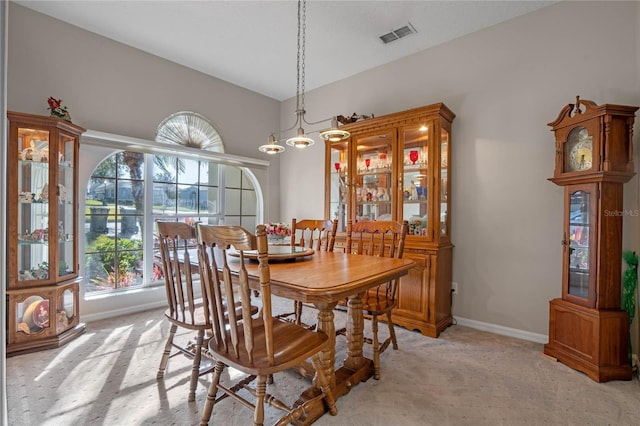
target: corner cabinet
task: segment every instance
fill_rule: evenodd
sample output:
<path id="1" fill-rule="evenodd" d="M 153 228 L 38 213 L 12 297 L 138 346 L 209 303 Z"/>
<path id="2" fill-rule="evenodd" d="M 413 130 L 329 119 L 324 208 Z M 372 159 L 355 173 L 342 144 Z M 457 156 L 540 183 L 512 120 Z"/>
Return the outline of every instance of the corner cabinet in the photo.
<path id="1" fill-rule="evenodd" d="M 86 130 L 62 119 L 12 112 L 8 112 L 8 209 L 7 328 L 7 355 L 60 346 L 83 332 L 85 326 L 79 322 L 79 290 L 77 240 L 78 208 L 77 192 L 78 178 L 77 172 L 79 137 Z"/>
<path id="2" fill-rule="evenodd" d="M 378 220 L 408 220 L 409 234 L 406 239 L 404 256 L 416 262 L 416 266 L 401 281 L 398 292 L 398 306 L 392 317 L 395 324 L 435 337 L 452 323 L 451 308 L 452 245 L 450 237 L 450 170 L 451 126 L 455 114 L 441 103 L 343 125 L 341 129 L 350 132 L 349 140 L 326 143 L 325 217 L 338 220 L 340 233 L 345 231 L 347 221 Z M 336 245 L 341 245 L 339 236 Z"/>

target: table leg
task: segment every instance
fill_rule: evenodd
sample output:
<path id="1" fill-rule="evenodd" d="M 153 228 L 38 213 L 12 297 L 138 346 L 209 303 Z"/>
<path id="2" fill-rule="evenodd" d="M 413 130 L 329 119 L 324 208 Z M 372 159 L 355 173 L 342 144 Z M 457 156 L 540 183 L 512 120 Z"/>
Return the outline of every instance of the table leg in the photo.
<path id="1" fill-rule="evenodd" d="M 329 348 L 321 353 L 321 363 L 328 381 L 329 381 L 336 399 L 346 394 L 359 383 L 367 380 L 373 376 L 373 362 L 363 356 L 364 333 L 364 319 L 362 309 L 362 297 L 364 293 L 349 297 L 348 304 L 347 333 L 347 356 L 343 366 L 335 372 L 335 347 L 336 343 L 334 317 L 333 310 L 337 303 L 316 303 L 315 305 L 318 310 L 318 320 L 317 329 L 324 332 L 328 335 L 330 342 Z M 292 423 L 297 426 L 309 425 L 323 415 L 326 409 L 322 400 L 316 399 L 317 402 L 307 406 L 307 414 Z M 304 391 L 294 406 L 301 406 L 304 402 L 315 398 L 320 391 L 315 377 L 312 387 Z"/>
<path id="2" fill-rule="evenodd" d="M 364 320 L 362 308 L 362 299 L 364 292 L 348 297 L 347 308 L 347 330 L 346 334 L 347 344 L 347 355 L 344 363 L 344 367 L 353 370 L 357 370 L 363 365 L 364 359 L 363 355 L 364 333 Z"/>
<path id="3" fill-rule="evenodd" d="M 318 309 L 317 324 L 317 330 L 326 333 L 329 339 L 329 344 L 327 349 L 320 353 L 320 363 L 328 382 L 334 393 L 335 399 L 347 392 L 339 393 L 336 392 L 335 351 L 335 346 L 336 342 L 335 333 L 334 315 L 333 310 L 337 303 L 315 303 L 314 306 Z M 327 408 L 324 404 L 323 400 L 315 398 L 321 393 L 317 375 L 313 379 L 313 385 L 302 393 L 293 406 L 300 406 L 310 400 L 315 399 L 315 402 L 306 407 L 306 415 L 292 423 L 297 426 L 309 425 L 323 415 Z"/>
<path id="4" fill-rule="evenodd" d="M 317 324 L 317 330 L 326 333 L 329 338 L 329 344 L 327 349 L 321 353 L 321 364 L 331 388 L 335 388 L 336 381 L 335 374 L 335 348 L 336 342 L 334 316 L 333 310 L 338 303 L 334 302 L 332 303 L 317 303 L 313 305 L 318 309 Z M 314 377 L 313 383 L 316 388 L 319 387 L 317 381 L 317 377 Z"/>

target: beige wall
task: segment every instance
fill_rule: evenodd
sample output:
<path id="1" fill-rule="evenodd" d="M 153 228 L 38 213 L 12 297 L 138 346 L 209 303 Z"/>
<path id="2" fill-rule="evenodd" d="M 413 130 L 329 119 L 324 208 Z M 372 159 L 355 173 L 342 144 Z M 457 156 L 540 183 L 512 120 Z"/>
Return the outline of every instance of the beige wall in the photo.
<path id="1" fill-rule="evenodd" d="M 362 113 L 379 115 L 442 101 L 458 115 L 453 124 L 452 228 L 454 245 L 454 279 L 459 285 L 459 294 L 454 297 L 453 313 L 456 317 L 540 335 L 548 334 L 548 301 L 560 295 L 562 220 L 562 190 L 546 180 L 553 174 L 554 139 L 546 124 L 554 119 L 563 106 L 574 101 L 576 95 L 601 103 L 640 105 L 640 65 L 639 52 L 640 2 L 563 2 L 307 93 L 305 100 L 309 122 L 338 114 Z M 280 103 L 11 4 L 9 10 L 8 109 L 45 114 L 47 96 L 61 97 L 70 108 L 74 122 L 94 130 L 152 139 L 158 123 L 167 115 L 178 110 L 194 110 L 212 119 L 222 134 L 229 153 L 262 158 L 255 149 L 275 127 L 289 128 L 294 118 L 294 100 Z M 306 151 L 289 150 L 274 159 L 267 185 L 267 220 L 323 215 L 324 145 L 318 143 Z M 640 217 L 626 217 L 624 248 L 640 251 Z M 637 177 L 625 187 L 626 208 L 638 210 L 640 192 Z M 635 140 L 637 158 L 640 127 L 636 125 Z"/>
<path id="2" fill-rule="evenodd" d="M 554 140 L 547 123 L 554 120 L 562 107 L 575 101 L 575 95 L 597 102 L 640 106 L 640 76 L 638 31 L 640 2 L 562 2 L 313 91 L 305 95 L 309 121 L 333 115 L 356 113 L 381 115 L 442 101 L 457 114 L 452 131 L 452 238 L 454 245 L 453 280 L 458 283 L 458 295 L 454 296 L 453 313 L 457 317 L 544 335 L 548 333 L 548 300 L 561 296 L 562 189 L 546 180 L 554 174 Z M 323 144 L 316 144 L 307 152 L 285 152 L 282 158 L 281 176 L 283 217 L 323 215 L 323 201 L 316 189 L 323 187 Z M 640 251 L 640 217 L 625 217 L 625 249 Z M 625 207 L 638 210 L 638 177 L 626 185 Z M 290 122 L 294 107 L 291 101 L 282 104 L 282 127 Z M 638 164 L 640 117 L 635 125 L 636 169 Z"/>

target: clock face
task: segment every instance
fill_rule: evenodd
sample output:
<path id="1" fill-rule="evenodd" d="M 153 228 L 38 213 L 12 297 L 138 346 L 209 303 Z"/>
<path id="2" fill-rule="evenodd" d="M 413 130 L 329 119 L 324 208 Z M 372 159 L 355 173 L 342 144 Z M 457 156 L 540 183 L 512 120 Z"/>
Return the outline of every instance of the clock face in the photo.
<path id="1" fill-rule="evenodd" d="M 592 167 L 592 136 L 588 134 L 587 128 L 579 127 L 572 130 L 568 136 L 567 142 L 565 142 L 564 157 L 564 171 L 568 172 L 590 170 Z"/>

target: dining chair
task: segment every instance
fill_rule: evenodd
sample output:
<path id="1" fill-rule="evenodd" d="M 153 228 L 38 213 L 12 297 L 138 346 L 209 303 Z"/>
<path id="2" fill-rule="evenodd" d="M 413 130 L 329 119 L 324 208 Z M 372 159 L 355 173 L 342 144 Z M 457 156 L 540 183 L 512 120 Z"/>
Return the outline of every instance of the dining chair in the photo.
<path id="1" fill-rule="evenodd" d="M 321 366 L 320 351 L 329 350 L 330 340 L 325 333 L 312 331 L 294 323 L 275 318 L 272 314 L 272 305 L 266 229 L 264 225 L 258 225 L 256 235 L 239 226 L 220 226 L 197 224 L 200 271 L 210 308 L 212 324 L 212 336 L 208 344 L 209 353 L 216 362 L 200 425 L 207 425 L 211 417 L 215 404 L 228 396 L 254 410 L 253 425 L 262 425 L 264 421 L 264 403 L 268 404 L 285 412 L 277 424 L 286 424 L 294 422 L 302 416 L 313 399 L 297 407 L 292 407 L 265 392 L 269 376 L 296 366 L 310 358 L 317 375 L 317 382 L 320 388 L 319 398 L 323 398 L 332 416 L 337 414 L 334 397 L 326 375 Z M 259 285 L 262 308 L 258 317 L 248 315 L 251 305 L 252 292 L 249 286 L 249 277 L 245 265 L 245 251 L 256 251 L 259 264 Z M 247 375 L 234 384 L 220 384 L 221 374 L 227 366 Z M 237 294 L 245 320 L 240 320 L 232 309 L 227 316 L 221 314 L 224 304 L 233 305 Z M 233 277 L 228 252 L 233 246 L 234 266 L 238 271 Z M 237 394 L 244 389 L 256 398 L 253 402 L 247 400 L 246 392 Z"/>
<path id="2" fill-rule="evenodd" d="M 347 224 L 347 239 L 346 246 L 347 253 L 383 257 L 402 258 L 404 250 L 405 238 L 408 231 L 408 221 L 399 222 L 393 221 L 362 221 L 353 223 L 350 219 Z M 398 347 L 393 323 L 391 317 L 391 312 L 398 305 L 396 296 L 398 279 L 368 290 L 363 296 L 362 305 L 363 312 L 371 317 L 372 323 L 372 338 L 365 337 L 364 341 L 373 345 L 374 380 L 380 379 L 380 354 L 384 352 L 390 343 L 396 351 Z M 378 319 L 380 315 L 385 315 L 389 330 L 389 337 L 380 345 L 378 334 Z"/>
<path id="3" fill-rule="evenodd" d="M 181 353 L 193 359 L 188 401 L 194 401 L 199 375 L 210 372 L 212 368 L 200 372 L 203 345 L 205 334 L 211 327 L 206 300 L 198 297 L 200 293 L 205 296 L 198 280 L 194 278 L 194 269 L 191 264 L 191 257 L 195 256 L 196 240 L 195 227 L 184 222 L 166 221 L 156 221 L 159 243 L 162 268 L 165 282 L 166 298 L 169 307 L 164 314 L 166 318 L 171 324 L 165 347 L 157 374 L 157 379 L 162 379 L 168 362 L 170 358 Z M 195 344 L 183 345 L 177 344 L 174 340 L 178 327 L 196 332 Z"/>
<path id="4" fill-rule="evenodd" d="M 338 223 L 337 219 L 332 220 L 318 219 L 304 219 L 299 221 L 293 217 L 291 224 L 291 236 L 290 241 L 291 247 L 295 246 L 309 248 L 318 251 L 333 251 Z M 297 324 L 301 324 L 303 305 L 301 301 L 294 301 L 294 311 L 278 315 L 279 318 L 284 318 L 293 317 L 293 321 Z"/>

